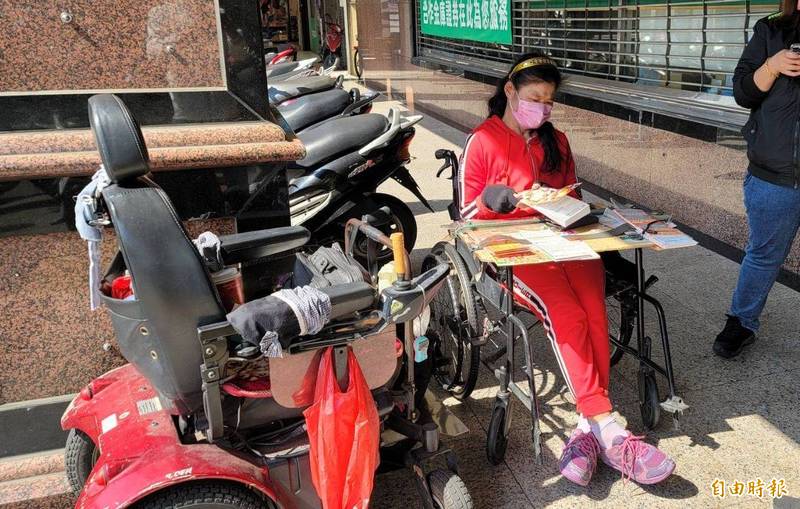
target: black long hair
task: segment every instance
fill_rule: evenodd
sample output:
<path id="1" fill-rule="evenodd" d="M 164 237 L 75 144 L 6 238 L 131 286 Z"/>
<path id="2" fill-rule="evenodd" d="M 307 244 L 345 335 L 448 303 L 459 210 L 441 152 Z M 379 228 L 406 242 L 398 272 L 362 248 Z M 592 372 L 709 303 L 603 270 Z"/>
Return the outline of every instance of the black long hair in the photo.
<path id="1" fill-rule="evenodd" d="M 781 8 L 780 12 L 768 17 L 768 23 L 771 27 L 780 29 L 782 33 L 782 40 L 785 48 L 788 49 L 792 43 L 800 42 L 800 12 L 797 7 L 797 0 L 781 0 Z"/>
<path id="2" fill-rule="evenodd" d="M 488 100 L 489 117 L 494 116 L 503 117 L 508 103 L 504 88 L 509 79 L 517 90 L 522 87 L 531 83 L 537 83 L 546 82 L 554 85 L 557 90 L 563 79 L 556 65 L 539 65 L 522 69 L 510 76 L 512 70 L 520 63 L 532 58 L 543 57 L 540 53 L 528 53 L 518 58 L 512 65 L 505 77 L 498 82 L 495 94 Z M 548 173 L 560 171 L 562 154 L 553 125 L 548 121 L 535 130 L 544 147 L 544 166 L 543 171 Z"/>

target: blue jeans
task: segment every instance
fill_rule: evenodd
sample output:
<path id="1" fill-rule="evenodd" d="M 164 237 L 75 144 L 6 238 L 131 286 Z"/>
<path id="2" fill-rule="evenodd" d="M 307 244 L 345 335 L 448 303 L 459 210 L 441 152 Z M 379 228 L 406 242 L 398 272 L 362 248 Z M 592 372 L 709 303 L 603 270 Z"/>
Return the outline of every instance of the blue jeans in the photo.
<path id="1" fill-rule="evenodd" d="M 759 317 L 763 309 L 770 290 L 774 283 L 779 271 L 789 252 L 794 238 L 800 226 L 800 190 L 773 184 L 748 174 L 744 182 L 744 199 L 749 229 L 749 236 L 745 256 L 742 262 L 737 285 L 734 293 L 730 310 L 730 315 L 737 317 L 743 326 L 753 331 L 757 331 L 759 327 Z"/>

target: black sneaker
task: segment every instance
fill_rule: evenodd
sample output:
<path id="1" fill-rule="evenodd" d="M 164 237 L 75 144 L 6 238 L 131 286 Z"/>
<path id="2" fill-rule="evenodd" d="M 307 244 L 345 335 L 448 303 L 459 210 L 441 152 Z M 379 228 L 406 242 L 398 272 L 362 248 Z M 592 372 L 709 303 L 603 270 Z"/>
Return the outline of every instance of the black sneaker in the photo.
<path id="1" fill-rule="evenodd" d="M 729 315 L 724 329 L 720 332 L 715 341 L 713 347 L 714 352 L 719 356 L 725 358 L 732 358 L 740 354 L 745 346 L 752 344 L 755 341 L 756 337 L 754 332 L 742 326 L 739 319 Z"/>

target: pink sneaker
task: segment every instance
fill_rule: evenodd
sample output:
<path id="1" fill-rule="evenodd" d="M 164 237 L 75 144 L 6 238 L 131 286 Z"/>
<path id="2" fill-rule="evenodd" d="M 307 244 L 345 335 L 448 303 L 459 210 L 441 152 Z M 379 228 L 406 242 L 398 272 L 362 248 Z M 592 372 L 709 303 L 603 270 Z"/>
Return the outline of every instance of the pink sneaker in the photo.
<path id="1" fill-rule="evenodd" d="M 597 456 L 600 449 L 598 442 L 592 433 L 584 433 L 581 429 L 576 429 L 571 436 L 564 448 L 559 463 L 560 471 L 564 477 L 581 486 L 587 486 L 597 465 Z"/>
<path id="2" fill-rule="evenodd" d="M 669 477 L 675 469 L 675 462 L 664 453 L 654 446 L 643 442 L 642 437 L 629 434 L 625 436 L 621 435 L 613 439 L 613 446 L 609 449 L 600 451 L 599 455 L 603 462 L 622 473 L 623 478 L 633 479 L 637 483 L 646 485 L 659 483 Z"/>

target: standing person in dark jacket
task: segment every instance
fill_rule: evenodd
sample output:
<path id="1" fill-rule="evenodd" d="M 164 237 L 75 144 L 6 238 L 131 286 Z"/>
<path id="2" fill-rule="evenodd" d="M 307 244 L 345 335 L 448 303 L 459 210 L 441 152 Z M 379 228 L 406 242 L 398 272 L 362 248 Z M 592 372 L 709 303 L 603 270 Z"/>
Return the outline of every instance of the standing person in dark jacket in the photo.
<path id="1" fill-rule="evenodd" d="M 800 225 L 800 89 L 800 55 L 790 49 L 791 44 L 800 43 L 800 13 L 797 8 L 797 0 L 783 0 L 781 11 L 757 22 L 751 39 L 746 47 L 734 72 L 734 96 L 738 104 L 751 110 L 749 119 L 742 132 L 747 142 L 749 165 L 744 184 L 744 198 L 749 228 L 749 239 L 725 328 L 715 339 L 714 352 L 727 359 L 738 355 L 745 346 L 753 342 L 759 326 L 759 318 L 770 290 L 787 255 Z"/>

